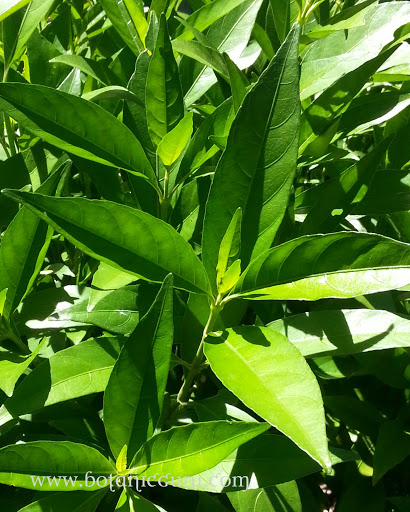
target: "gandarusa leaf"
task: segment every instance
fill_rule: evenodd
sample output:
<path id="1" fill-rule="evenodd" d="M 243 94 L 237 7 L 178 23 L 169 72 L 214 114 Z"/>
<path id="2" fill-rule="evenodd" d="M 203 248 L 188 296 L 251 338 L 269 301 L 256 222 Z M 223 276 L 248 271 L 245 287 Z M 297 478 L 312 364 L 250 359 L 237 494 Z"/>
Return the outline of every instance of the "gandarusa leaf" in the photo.
<path id="1" fill-rule="evenodd" d="M 410 271 L 410 50 L 410 8 L 407 0 L 190 0 L 182 2 L 159 0 L 0 0 L 0 126 L 0 510 L 15 512 L 310 512 L 409 512 Z"/>

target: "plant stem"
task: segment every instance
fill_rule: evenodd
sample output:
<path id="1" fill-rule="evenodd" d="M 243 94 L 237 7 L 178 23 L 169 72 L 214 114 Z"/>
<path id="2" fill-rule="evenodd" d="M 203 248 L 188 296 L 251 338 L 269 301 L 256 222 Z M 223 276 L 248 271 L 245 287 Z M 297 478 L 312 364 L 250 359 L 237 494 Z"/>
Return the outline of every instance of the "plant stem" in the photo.
<path id="1" fill-rule="evenodd" d="M 5 113 L 4 114 L 4 121 L 7 134 L 8 143 L 9 147 L 10 155 L 13 156 L 17 154 L 16 150 L 15 141 L 15 136 L 14 131 L 11 125 L 10 117 Z M 3 83 L 6 83 L 8 78 L 8 74 L 9 68 L 5 66 L 3 77 Z"/>
<path id="2" fill-rule="evenodd" d="M 204 328 L 201 340 L 196 354 L 191 364 L 188 374 L 185 378 L 177 397 L 177 402 L 185 406 L 188 402 L 193 382 L 195 378 L 201 370 L 204 356 L 203 353 L 204 342 L 209 333 L 212 331 L 216 321 L 223 307 L 218 303 L 212 303 L 210 307 L 210 312 L 207 323 Z"/>

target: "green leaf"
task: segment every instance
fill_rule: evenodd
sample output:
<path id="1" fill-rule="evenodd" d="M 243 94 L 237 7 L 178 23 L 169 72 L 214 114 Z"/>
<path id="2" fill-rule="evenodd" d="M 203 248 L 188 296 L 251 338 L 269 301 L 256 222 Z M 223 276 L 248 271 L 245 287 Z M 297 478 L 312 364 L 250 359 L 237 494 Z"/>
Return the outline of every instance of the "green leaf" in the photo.
<path id="1" fill-rule="evenodd" d="M 144 212 L 103 200 L 94 201 L 81 198 L 55 198 L 22 192 L 8 191 L 8 196 L 16 199 L 31 207 L 34 212 L 60 232 L 71 242 L 89 255 L 106 262 L 124 271 L 154 282 L 161 282 L 169 272 L 173 273 L 176 287 L 199 293 L 209 293 L 209 284 L 204 268 L 191 247 L 170 225 Z"/>
<path id="2" fill-rule="evenodd" d="M 19 510 L 19 512 L 95 512 L 96 508 L 106 492 L 104 489 L 99 491 L 96 491 L 85 496 L 83 491 L 74 491 L 67 495 L 67 493 L 56 493 L 34 502 Z"/>
<path id="3" fill-rule="evenodd" d="M 386 421 L 381 425 L 376 442 L 374 454 L 373 475 L 373 484 L 375 484 L 391 469 L 406 459 L 410 454 L 410 435 L 404 430 L 402 425 L 397 421 Z"/>
<path id="4" fill-rule="evenodd" d="M 212 24 L 206 36 L 209 46 L 217 50 L 221 53 L 226 52 L 240 69 L 244 69 L 254 63 L 260 52 L 260 45 L 251 45 L 246 49 L 250 37 L 254 26 L 257 15 L 261 5 L 261 0 L 247 0 L 243 1 L 222 18 Z M 209 90 L 211 86 L 217 82 L 217 78 L 212 70 L 203 66 L 199 66 L 194 73 L 194 77 L 187 84 L 185 98 L 185 105 L 189 106 L 196 101 Z M 198 29 L 195 22 L 188 18 L 187 21 L 192 27 Z M 218 3 L 213 1 L 209 6 L 203 6 L 212 9 Z M 193 39 L 191 31 L 186 33 L 191 35 L 188 37 L 183 36 L 184 39 Z M 224 2 L 228 7 L 230 2 Z M 200 12 L 197 10 L 193 16 Z"/>
<path id="5" fill-rule="evenodd" d="M 213 371 L 227 388 L 237 396 L 243 403 L 294 441 L 297 445 L 325 468 L 329 469 L 331 465 L 328 451 L 322 398 L 318 384 L 312 372 L 300 352 L 283 336 L 266 328 L 247 326 L 227 330 L 207 338 L 204 351 Z"/>
<path id="6" fill-rule="evenodd" d="M 150 309 L 127 340 L 113 369 L 104 396 L 104 423 L 108 440 L 113 453 L 116 458 L 124 445 L 128 445 L 128 457 L 130 461 L 142 444 L 154 434 L 161 414 L 167 380 L 168 376 L 173 338 L 173 301 L 172 274 L 165 279 L 153 304 Z"/>
<path id="7" fill-rule="evenodd" d="M 229 82 L 231 87 L 233 103 L 235 112 L 236 113 L 241 105 L 245 96 L 247 91 L 247 87 L 249 84 L 243 73 L 239 69 L 233 61 L 229 58 L 228 54 L 224 53 L 224 57 L 229 76 Z"/>
<path id="8" fill-rule="evenodd" d="M 229 81 L 229 73 L 223 56 L 217 50 L 198 41 L 188 41 L 175 39 L 172 43 L 173 49 L 182 55 L 189 57 L 210 68 L 219 73 L 227 81 Z"/>
<path id="9" fill-rule="evenodd" d="M 351 211 L 355 207 L 352 203 L 361 190 L 366 190 L 371 182 L 375 171 L 379 166 L 392 139 L 392 137 L 383 140 L 378 144 L 369 153 L 338 176 L 310 189 L 295 201 L 296 205 L 303 204 L 305 200 L 312 205 L 300 229 L 300 234 L 303 235 L 313 233 L 323 233 L 335 231 L 340 224 Z M 305 199 L 305 195 L 310 197 Z"/>
<path id="10" fill-rule="evenodd" d="M 12 83 L 1 83 L 0 88 L 0 108 L 33 134 L 62 149 L 84 158 L 130 171 L 145 175 L 154 182 L 155 178 L 151 167 L 140 144 L 127 127 L 101 107 L 84 99 L 46 87 L 38 85 Z"/>
<path id="11" fill-rule="evenodd" d="M 83 342 L 78 345 L 59 351 L 32 371 L 15 390 L 12 397 L 5 401 L 0 410 L 0 426 L 12 419 L 38 410 L 49 405 L 98 392 L 104 391 L 119 351 L 119 342 L 114 338 L 98 338 Z"/>
<path id="12" fill-rule="evenodd" d="M 7 296 L 3 311 L 3 316 L 8 322 L 11 316 L 31 287 L 41 268 L 52 237 L 52 230 L 43 224 L 35 214 L 26 208 L 22 208 L 17 214 L 3 235 L 0 247 L 0 290 L 7 288 Z M 67 166 L 63 164 L 60 169 L 53 173 L 38 190 L 42 193 L 53 194 L 63 173 L 72 166 L 70 161 Z"/>
<path id="13" fill-rule="evenodd" d="M 110 70 L 105 68 L 101 61 L 95 61 L 83 57 L 79 55 L 63 54 L 64 55 L 59 55 L 50 60 L 50 63 L 60 63 L 73 67 L 90 76 L 105 85 L 109 85 L 112 81 L 119 81 L 113 73 L 109 73 Z M 83 95 L 83 99 L 92 100 L 92 98 Z M 99 90 L 91 92 L 98 95 Z"/>
<path id="14" fill-rule="evenodd" d="M 298 448 L 291 440 L 284 436 L 265 433 L 241 446 L 217 465 L 211 469 L 194 476 L 190 479 L 180 481 L 176 478 L 174 485 L 186 489 L 198 491 L 198 485 L 202 491 L 217 493 L 223 493 L 248 489 L 256 489 L 286 482 L 303 477 L 307 475 L 321 471 L 321 466 L 317 463 L 303 451 Z M 331 458 L 332 466 L 341 462 L 354 460 L 358 458 L 356 454 L 344 450 L 332 449 Z"/>
<path id="15" fill-rule="evenodd" d="M 46 441 L 35 441 L 22 444 L 11 445 L 0 449 L 0 483 L 7 485 L 40 491 L 74 491 L 78 490 L 93 491 L 106 487 L 109 483 L 109 475 L 115 473 L 115 467 L 99 452 L 94 448 L 81 444 L 65 441 L 58 442 Z M 94 478 L 100 476 L 105 477 L 105 483 L 100 479 L 100 485 L 92 481 L 90 475 Z M 65 481 L 59 476 L 67 477 Z M 53 482 L 52 477 L 56 477 Z M 50 479 L 46 475 L 50 475 Z"/>
<path id="16" fill-rule="evenodd" d="M 33 361 L 35 359 L 47 340 L 45 337 L 30 355 L 25 358 L 18 357 L 14 357 L 10 354 L 7 358 L 0 358 L 0 387 L 9 398 L 13 393 L 14 388 L 17 382 Z"/>
<path id="17" fill-rule="evenodd" d="M 31 1 L 29 0 L 1 0 L 0 3 L 0 21 L 4 20 L 6 18 L 29 3 Z"/>
<path id="18" fill-rule="evenodd" d="M 228 493 L 229 500 L 234 507 L 236 512 L 302 512 L 302 506 L 299 495 L 297 483 L 293 481 L 265 488 L 245 491 L 240 491 Z"/>
<path id="19" fill-rule="evenodd" d="M 146 108 L 148 127 L 149 133 L 154 144 L 158 145 L 164 136 L 169 132 L 174 129 L 184 116 L 184 107 L 182 91 L 178 68 L 177 64 L 174 57 L 171 43 L 169 37 L 166 19 L 163 14 L 160 19 L 160 24 L 154 51 L 149 64 L 146 87 Z"/>
<path id="20" fill-rule="evenodd" d="M 32 0 L 30 3 L 25 12 L 22 20 L 19 26 L 17 36 L 14 42 L 12 50 L 9 54 L 9 58 L 7 62 L 8 65 L 12 64 L 14 60 L 20 56 L 28 40 L 40 22 L 49 12 L 56 0 Z"/>
<path id="21" fill-rule="evenodd" d="M 193 113 L 191 112 L 184 116 L 184 117 L 171 131 L 166 134 L 160 142 L 157 149 L 157 153 L 165 166 L 170 166 L 178 159 L 191 137 L 193 130 Z"/>
<path id="22" fill-rule="evenodd" d="M 351 232 L 342 232 L 325 235 L 304 236 L 271 249 L 252 262 L 243 274 L 234 290 L 235 294 L 252 299 L 281 300 L 317 300 L 323 298 L 346 298 L 399 288 L 410 284 L 410 245 L 377 235 Z"/>
<path id="23" fill-rule="evenodd" d="M 94 325 L 111 332 L 115 334 L 121 334 L 125 335 L 131 333 L 137 325 L 140 318 L 144 314 L 151 292 L 149 285 L 137 285 L 112 291 L 107 295 L 102 297 L 94 306 L 90 306 L 89 301 L 86 300 L 63 309 L 59 305 L 57 310 L 44 320 L 40 321 L 29 321 L 28 326 L 33 329 L 44 329 L 57 328 L 62 329 L 68 327 Z"/>
<path id="24" fill-rule="evenodd" d="M 345 30 L 339 30 L 311 44 L 303 55 L 300 89 L 301 89 L 301 101 L 324 90 L 333 84 L 337 79 L 377 56 L 385 46 L 393 41 L 396 30 L 407 23 L 410 15 L 410 7 L 407 2 L 388 2 L 390 3 L 374 4 L 367 8 L 362 26 L 349 29 L 346 36 Z"/>
<path id="25" fill-rule="evenodd" d="M 124 122 L 130 129 L 138 139 L 149 156 L 155 161 L 155 152 L 153 144 L 148 131 L 147 118 L 145 103 L 146 91 L 146 84 L 149 65 L 151 58 L 147 51 L 140 54 L 136 62 L 135 71 L 129 81 L 127 88 L 131 92 L 138 98 L 139 102 L 129 101 L 125 101 L 123 116 Z"/>
<path id="26" fill-rule="evenodd" d="M 195 10 L 186 20 L 187 24 L 196 30 L 202 32 L 231 11 L 242 4 L 244 0 L 216 0 L 208 4 L 203 5 L 200 9 Z M 177 37 L 180 39 L 190 40 L 194 38 L 194 36 L 190 29 L 181 27 L 182 33 Z"/>
<path id="27" fill-rule="evenodd" d="M 152 503 L 143 497 L 137 494 L 131 493 L 126 493 L 126 491 L 123 491 L 117 504 L 115 510 L 119 512 L 136 512 L 134 511 L 143 512 L 157 512 L 160 510 L 164 512 L 164 510 L 157 507 Z"/>
<path id="28" fill-rule="evenodd" d="M 148 477 L 152 476 L 151 480 L 157 481 L 160 476 L 167 476 L 161 481 L 171 481 L 170 476 L 190 476 L 212 468 L 239 446 L 254 438 L 268 429 L 269 425 L 265 423 L 256 423 L 217 421 L 202 423 L 194 423 L 180 427 L 175 427 L 156 435 L 146 442 L 136 454 L 130 466 L 130 473 L 142 477 Z"/>
<path id="29" fill-rule="evenodd" d="M 119 270 L 104 262 L 100 262 L 97 271 L 93 274 L 92 285 L 88 302 L 88 310 L 92 310 L 97 303 L 104 297 L 109 294 L 114 290 L 125 287 L 135 281 L 135 276 Z"/>
<path id="30" fill-rule="evenodd" d="M 144 44 L 145 34 L 148 27 L 148 24 L 144 16 L 135 0 L 126 0 L 119 2 L 116 0 L 100 0 L 100 3 L 114 27 L 128 47 L 138 56 L 144 49 Z"/>
<path id="31" fill-rule="evenodd" d="M 372 486 L 371 482 L 369 478 L 358 478 L 353 481 L 348 482 L 350 483 L 341 495 L 338 501 L 339 512 L 383 512 L 386 508 L 385 493 L 382 485 Z"/>
<path id="32" fill-rule="evenodd" d="M 234 214 L 220 245 L 218 257 L 218 262 L 216 268 L 216 277 L 219 293 L 223 293 L 220 288 L 222 281 L 227 273 L 228 268 L 232 268 L 231 266 L 234 262 L 239 261 L 239 275 L 240 273 L 240 261 L 238 260 L 240 253 L 242 211 L 239 207 Z"/>
<path id="33" fill-rule="evenodd" d="M 369 80 L 372 74 L 387 60 L 395 49 L 384 52 L 341 77 L 314 100 L 304 111 L 301 118 L 300 141 L 299 153 L 304 153 L 318 157 L 322 156 L 326 151 L 335 131 L 340 126 L 333 123 L 342 115 L 341 121 L 343 125 L 344 111 L 349 118 L 352 112 L 354 119 L 354 127 L 357 127 L 358 116 L 363 116 L 363 109 L 358 112 L 352 109 L 351 101 L 361 90 Z M 379 103 L 384 97 L 384 93 L 381 98 L 378 96 Z"/>
<path id="34" fill-rule="evenodd" d="M 356 353 L 410 346 L 410 333 L 408 327 L 408 319 L 389 312 L 380 310 L 353 309 L 351 310 L 315 311 L 287 317 L 270 323 L 268 327 L 274 331 L 286 336 L 298 349 L 304 357 L 313 357 L 319 355 L 345 356 Z"/>
<path id="35" fill-rule="evenodd" d="M 399 170 L 389 169 L 387 170 L 380 170 L 375 173 L 369 188 L 364 197 L 355 198 L 355 204 L 352 213 L 356 215 L 366 215 L 389 214 L 397 212 L 407 211 L 410 203 L 410 175 L 407 170 Z"/>
<path id="36" fill-rule="evenodd" d="M 261 77 L 245 98 L 230 131 L 226 148 L 217 166 L 206 208 L 203 238 L 203 261 L 213 284 L 215 275 L 220 244 L 235 211 L 240 206 L 243 211 L 241 260 L 247 264 L 252 257 L 269 248 L 283 218 L 287 205 L 296 167 L 299 119 L 298 84 L 298 63 L 297 58 L 299 30 L 297 24 L 292 30 L 286 41 Z"/>

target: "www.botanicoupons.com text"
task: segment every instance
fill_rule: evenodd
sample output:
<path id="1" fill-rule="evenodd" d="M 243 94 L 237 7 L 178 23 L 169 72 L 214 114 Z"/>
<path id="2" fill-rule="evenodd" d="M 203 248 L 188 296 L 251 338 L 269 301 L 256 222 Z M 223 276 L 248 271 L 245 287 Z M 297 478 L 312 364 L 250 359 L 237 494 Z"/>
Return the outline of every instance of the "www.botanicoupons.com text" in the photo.
<path id="1" fill-rule="evenodd" d="M 60 488 L 77 487 L 90 488 L 96 486 L 102 488 L 109 487 L 113 493 L 119 487 L 126 487 L 134 489 L 138 492 L 141 492 L 143 488 L 156 486 L 165 487 L 170 486 L 182 488 L 187 487 L 198 489 L 213 487 L 213 488 L 228 487 L 237 488 L 241 490 L 248 490 L 250 482 L 248 476 L 237 476 L 229 477 L 219 473 L 210 477 L 208 482 L 204 483 L 199 475 L 187 477 L 174 477 L 170 473 L 161 476 L 157 473 L 147 478 L 130 475 L 125 476 L 112 474 L 107 476 L 102 475 L 94 477 L 91 471 L 86 473 L 84 483 L 78 483 L 79 476 L 30 476 L 34 487 L 40 487 L 47 486 Z"/>

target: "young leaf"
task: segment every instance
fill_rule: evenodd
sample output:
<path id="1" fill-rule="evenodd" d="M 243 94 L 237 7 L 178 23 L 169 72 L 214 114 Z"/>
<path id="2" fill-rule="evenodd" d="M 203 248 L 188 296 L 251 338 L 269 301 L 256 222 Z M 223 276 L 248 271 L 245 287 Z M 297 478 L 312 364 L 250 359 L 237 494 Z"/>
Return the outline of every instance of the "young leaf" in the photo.
<path id="1" fill-rule="evenodd" d="M 242 212 L 241 208 L 238 208 L 233 216 L 231 221 L 223 238 L 222 239 L 218 255 L 218 262 L 216 268 L 216 277 L 218 288 L 219 293 L 224 293 L 219 290 L 219 287 L 229 267 L 236 261 L 238 261 L 240 254 L 241 232 Z M 239 273 L 240 271 L 240 261 L 239 263 Z"/>
<path id="2" fill-rule="evenodd" d="M 159 508 L 149 501 L 143 497 L 137 494 L 131 493 L 133 492 L 128 493 L 124 490 L 122 493 L 115 509 L 115 511 L 122 512 L 156 512 L 160 511 L 167 512 Z"/>
<path id="3" fill-rule="evenodd" d="M 138 325 L 132 334 L 127 340 L 113 369 L 104 396 L 104 423 L 107 436 L 113 454 L 117 457 L 124 444 L 128 446 L 128 456 L 130 461 L 143 443 L 153 435 L 161 414 L 165 388 L 168 376 L 173 338 L 173 299 L 172 274 L 165 279 L 151 308 Z"/>
<path id="4" fill-rule="evenodd" d="M 94 491 L 106 487 L 109 483 L 109 474 L 115 474 L 115 467 L 96 449 L 82 444 L 65 441 L 58 442 L 46 441 L 35 441 L 21 444 L 6 446 L 0 449 L 0 483 L 8 485 L 41 491 L 61 491 L 63 486 L 65 491 Z M 105 481 L 100 479 L 99 485 L 95 482 L 98 476 L 105 477 Z"/>
<path id="5" fill-rule="evenodd" d="M 330 470 L 331 464 L 328 451 L 323 404 L 319 386 L 314 375 L 298 350 L 283 336 L 266 328 L 248 326 L 225 330 L 222 334 L 208 337 L 204 351 L 212 369 L 225 386 L 244 402 L 244 404 L 293 440 L 297 445 L 325 468 Z"/>
<path id="6" fill-rule="evenodd" d="M 184 115 L 184 107 L 182 91 L 178 68 L 169 37 L 165 15 L 161 14 L 160 24 L 154 51 L 149 64 L 146 87 L 146 106 L 148 129 L 152 140 L 155 145 L 158 145 L 164 136 L 174 128 L 180 122 Z"/>
<path id="7" fill-rule="evenodd" d="M 1 83 L 0 88 L 0 108 L 33 134 L 62 149 L 84 158 L 144 175 L 155 182 L 152 168 L 140 144 L 127 127 L 101 107 L 89 101 L 41 85 L 10 83 Z"/>
<path id="8" fill-rule="evenodd" d="M 193 114 L 190 112 L 184 116 L 184 118 L 169 132 L 165 135 L 158 145 L 157 153 L 165 166 L 170 166 L 176 161 L 189 141 L 193 131 Z"/>
<path id="9" fill-rule="evenodd" d="M 114 338 L 99 338 L 86 341 L 74 346 L 58 352 L 32 371 L 15 390 L 12 396 L 0 407 L 0 426 L 15 418 L 33 412 L 46 406 L 86 395 L 103 391 L 107 384 L 120 348 L 119 342 Z"/>
<path id="10" fill-rule="evenodd" d="M 381 236 L 372 234 L 349 232 L 343 232 L 323 235 L 304 236 L 271 249 L 252 262 L 242 275 L 233 292 L 246 298 L 273 300 L 317 300 L 323 298 L 346 298 L 399 288 L 410 284 L 410 245 Z"/>
<path id="11" fill-rule="evenodd" d="M 180 427 L 175 427 L 156 435 L 146 442 L 136 454 L 130 466 L 130 474 L 149 477 L 154 481 L 158 480 L 159 476 L 166 476 L 166 481 L 171 480 L 169 476 L 190 476 L 212 468 L 239 446 L 254 438 L 268 429 L 269 425 L 265 423 L 256 423 L 216 421 L 202 423 L 194 423 Z"/>
<path id="12" fill-rule="evenodd" d="M 286 336 L 298 349 L 304 357 L 313 357 L 319 355 L 345 356 L 356 353 L 410 346 L 410 333 L 407 318 L 385 311 L 379 310 L 351 309 L 353 310 L 315 311 L 287 317 L 282 320 L 277 320 L 266 326 L 274 331 Z"/>
<path id="13" fill-rule="evenodd" d="M 156 282 L 162 282 L 168 273 L 173 273 L 175 281 L 175 286 L 199 293 L 209 293 L 209 283 L 204 268 L 191 247 L 170 225 L 148 214 L 129 207 L 103 200 L 95 201 L 82 198 L 54 198 L 24 192 L 8 191 L 8 196 L 20 201 L 60 232 L 71 242 L 88 254 L 136 276 Z"/>
<path id="14" fill-rule="evenodd" d="M 246 263 L 257 254 L 269 248 L 285 213 L 296 167 L 299 117 L 298 88 L 298 67 L 297 54 L 299 34 L 299 27 L 295 26 L 274 59 L 244 100 L 230 131 L 227 146 L 217 166 L 206 208 L 203 237 L 203 262 L 213 284 L 215 275 L 220 244 L 235 211 L 240 206 L 243 211 L 241 260 Z"/>

